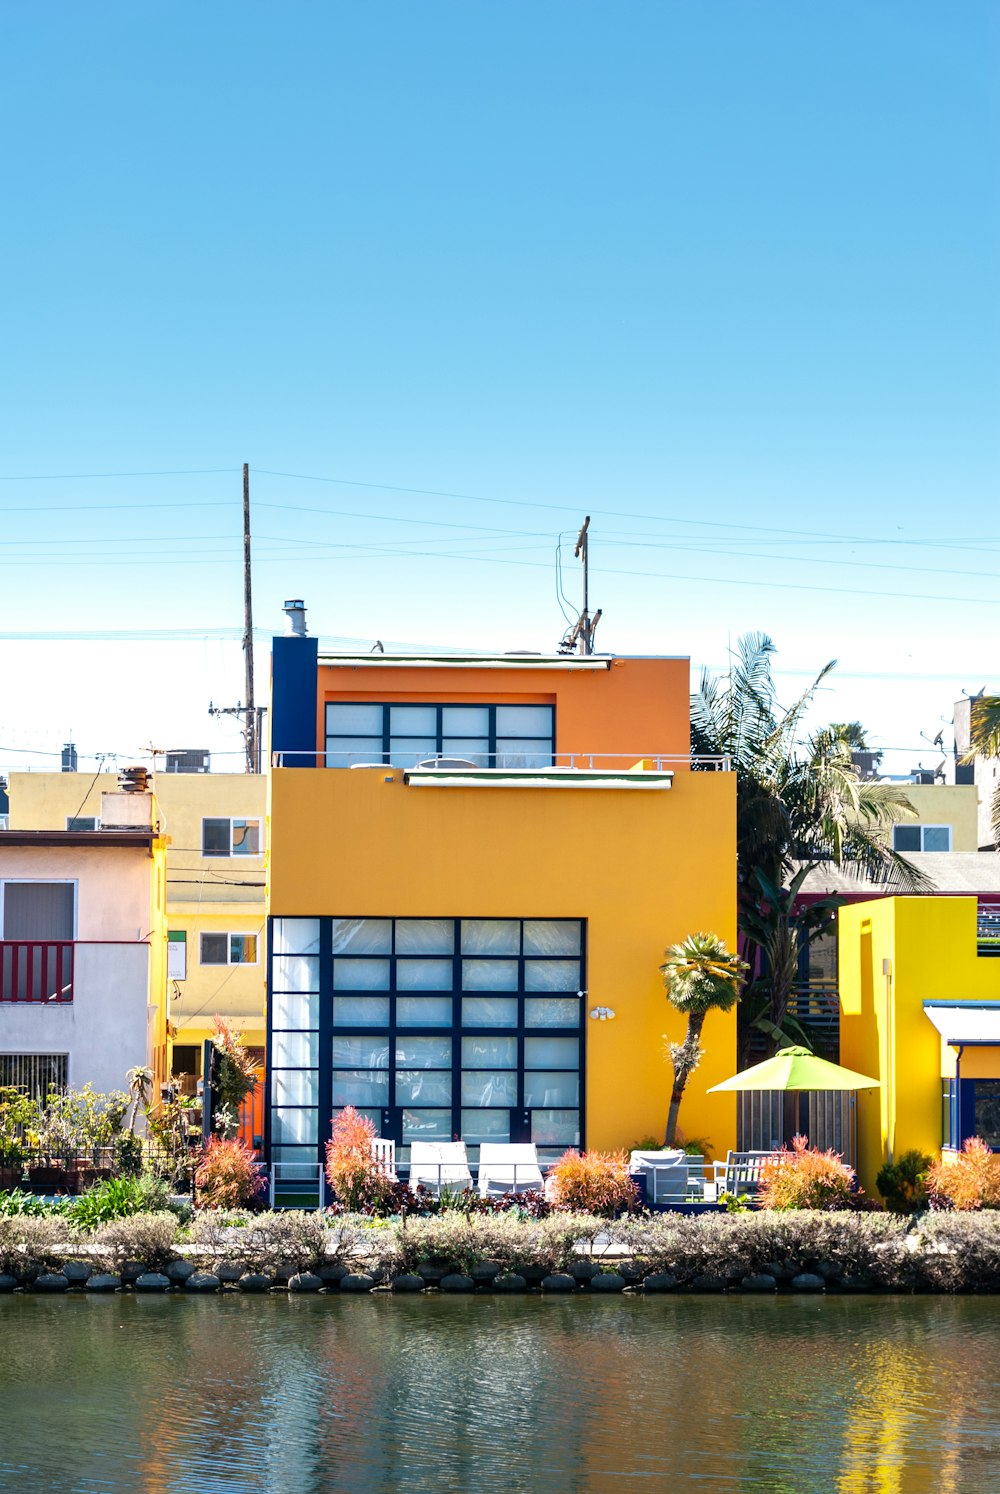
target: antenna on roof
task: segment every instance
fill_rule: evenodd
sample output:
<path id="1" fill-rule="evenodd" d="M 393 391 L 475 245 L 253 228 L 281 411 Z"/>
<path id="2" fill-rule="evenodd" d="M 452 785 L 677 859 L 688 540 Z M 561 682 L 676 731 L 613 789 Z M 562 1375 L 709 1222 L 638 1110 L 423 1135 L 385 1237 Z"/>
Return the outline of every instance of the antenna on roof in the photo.
<path id="1" fill-rule="evenodd" d="M 566 633 L 558 646 L 559 654 L 569 655 L 575 651 L 584 656 L 593 654 L 594 638 L 598 624 L 602 616 L 602 609 L 598 609 L 592 617 L 589 611 L 589 568 L 588 535 L 590 520 L 589 514 L 583 521 L 573 554 L 583 562 L 583 608 L 576 622 Z"/>

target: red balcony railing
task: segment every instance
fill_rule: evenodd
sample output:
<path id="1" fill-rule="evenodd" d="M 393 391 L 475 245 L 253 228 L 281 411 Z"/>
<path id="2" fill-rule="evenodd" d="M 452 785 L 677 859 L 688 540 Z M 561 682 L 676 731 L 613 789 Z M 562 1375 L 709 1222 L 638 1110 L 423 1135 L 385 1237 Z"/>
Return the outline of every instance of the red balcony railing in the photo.
<path id="1" fill-rule="evenodd" d="M 67 940 L 0 940 L 0 1002 L 47 1004 L 71 1004 L 73 997 L 74 942 Z"/>

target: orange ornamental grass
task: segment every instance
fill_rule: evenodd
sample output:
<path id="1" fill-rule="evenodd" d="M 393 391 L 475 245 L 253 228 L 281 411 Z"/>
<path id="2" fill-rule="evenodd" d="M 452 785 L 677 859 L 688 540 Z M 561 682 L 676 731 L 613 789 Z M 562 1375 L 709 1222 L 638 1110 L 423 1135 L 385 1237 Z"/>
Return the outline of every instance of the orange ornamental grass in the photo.
<path id="1" fill-rule="evenodd" d="M 809 1146 L 807 1137 L 797 1134 L 793 1138 L 791 1151 L 783 1146 L 771 1159 L 765 1160 L 761 1168 L 758 1201 L 761 1207 L 774 1210 L 847 1208 L 855 1175 L 838 1154 L 831 1150 L 823 1152 Z"/>
<path id="2" fill-rule="evenodd" d="M 955 1210 L 971 1210 L 1000 1207 L 1000 1155 L 994 1154 L 986 1143 L 976 1136 L 966 1140 L 961 1151 L 950 1161 L 939 1160 L 931 1166 L 927 1175 L 928 1192 L 948 1198 Z"/>
<path id="3" fill-rule="evenodd" d="M 376 1135 L 376 1129 L 372 1121 L 358 1112 L 354 1106 L 348 1106 L 334 1118 L 331 1137 L 326 1150 L 326 1174 L 329 1185 L 339 1203 L 349 1211 L 383 1210 L 394 1194 L 394 1179 L 387 1174 L 373 1152 L 372 1142 Z"/>
<path id="4" fill-rule="evenodd" d="M 635 1208 L 639 1197 L 638 1188 L 628 1173 L 628 1156 L 624 1151 L 580 1153 L 571 1148 L 550 1167 L 546 1175 L 551 1200 L 556 1207 L 608 1217 Z"/>
<path id="5" fill-rule="evenodd" d="M 194 1176 L 197 1202 L 200 1207 L 236 1209 L 250 1202 L 263 1191 L 265 1184 L 252 1151 L 239 1140 L 212 1137 L 202 1150 Z"/>

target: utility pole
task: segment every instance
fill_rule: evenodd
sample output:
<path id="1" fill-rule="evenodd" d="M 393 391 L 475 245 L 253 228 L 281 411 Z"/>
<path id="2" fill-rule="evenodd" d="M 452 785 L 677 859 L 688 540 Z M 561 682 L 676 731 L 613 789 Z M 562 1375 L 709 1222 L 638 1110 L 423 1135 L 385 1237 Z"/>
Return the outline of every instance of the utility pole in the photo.
<path id="1" fill-rule="evenodd" d="M 573 555 L 583 562 L 583 608 L 575 624 L 567 632 L 559 645 L 559 652 L 568 655 L 575 651 L 584 656 L 592 655 L 594 636 L 602 614 L 601 608 L 591 617 L 589 609 L 589 569 L 588 536 L 590 518 L 588 514 L 581 527 Z"/>
<path id="2" fill-rule="evenodd" d="M 246 697 L 245 714 L 246 772 L 253 773 L 259 770 L 257 747 L 257 718 L 254 699 L 252 598 L 251 581 L 250 487 L 248 463 L 243 463 L 243 531 L 244 553 L 244 614 L 245 628 L 243 642 L 245 658 L 245 691 Z"/>

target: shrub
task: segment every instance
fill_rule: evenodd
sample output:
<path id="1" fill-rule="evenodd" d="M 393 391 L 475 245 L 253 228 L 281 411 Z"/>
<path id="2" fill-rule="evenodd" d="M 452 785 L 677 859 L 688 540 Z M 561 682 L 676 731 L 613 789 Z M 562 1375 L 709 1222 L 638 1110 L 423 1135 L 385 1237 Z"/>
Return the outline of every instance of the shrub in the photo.
<path id="1" fill-rule="evenodd" d="M 153 1174 L 147 1173 L 137 1177 L 112 1178 L 97 1184 L 67 1204 L 66 1211 L 75 1228 L 84 1231 L 92 1231 L 104 1223 L 144 1212 L 162 1212 L 167 1208 L 168 1190 L 166 1182 Z"/>
<path id="2" fill-rule="evenodd" d="M 32 1267 L 58 1267 L 69 1252 L 70 1245 L 66 1221 L 60 1215 L 49 1215 L 44 1217 L 25 1216 L 0 1218 L 0 1271 L 19 1276 Z"/>
<path id="3" fill-rule="evenodd" d="M 453 1211 L 433 1218 L 410 1220 L 387 1241 L 371 1244 L 383 1257 L 383 1263 L 393 1271 L 410 1270 L 424 1262 L 446 1268 L 451 1267 L 466 1272 L 482 1261 L 497 1261 L 505 1270 L 540 1269 L 549 1272 L 565 1269 L 581 1252 L 588 1253 L 593 1241 L 600 1235 L 608 1249 L 618 1234 L 605 1218 L 563 1212 L 542 1220 L 521 1219 L 509 1212 L 470 1216 Z"/>
<path id="4" fill-rule="evenodd" d="M 195 1215 L 189 1235 L 205 1261 L 215 1266 L 227 1264 L 272 1274 L 280 1267 L 287 1266 L 297 1271 L 314 1270 L 325 1264 L 337 1264 L 354 1249 L 357 1229 L 345 1220 L 328 1229 L 322 1215 L 295 1211 L 251 1215 L 206 1208 Z"/>
<path id="5" fill-rule="evenodd" d="M 349 1105 L 334 1119 L 331 1139 L 327 1144 L 326 1177 L 337 1201 L 348 1211 L 385 1214 L 393 1211 L 393 1206 L 400 1203 L 402 1197 L 392 1177 L 383 1169 L 373 1152 L 371 1144 L 377 1133 L 374 1124 Z"/>
<path id="6" fill-rule="evenodd" d="M 116 1219 L 102 1225 L 91 1238 L 96 1257 L 110 1269 L 119 1270 L 126 1261 L 139 1261 L 149 1270 L 161 1269 L 177 1255 L 178 1221 L 172 1213 L 137 1213 L 130 1217 Z"/>
<path id="7" fill-rule="evenodd" d="M 249 1203 L 263 1192 L 265 1184 L 253 1152 L 240 1140 L 211 1137 L 203 1148 L 194 1175 L 196 1197 L 199 1207 L 224 1208 L 236 1208 Z"/>
<path id="8" fill-rule="evenodd" d="M 808 1137 L 796 1135 L 793 1139 L 791 1152 L 784 1146 L 761 1166 L 758 1200 L 762 1208 L 778 1210 L 796 1209 L 843 1208 L 847 1205 L 855 1178 L 853 1171 L 838 1154 L 831 1150 L 824 1152 L 808 1147 Z"/>
<path id="9" fill-rule="evenodd" d="M 1000 1155 L 994 1155 L 991 1150 L 979 1137 L 966 1139 L 961 1151 L 950 1162 L 940 1159 L 930 1167 L 927 1177 L 927 1185 L 930 1193 L 947 1199 L 952 1207 L 959 1210 L 971 1210 L 1000 1207 Z"/>
<path id="10" fill-rule="evenodd" d="M 890 1210 L 900 1213 L 912 1213 L 926 1207 L 928 1197 L 925 1176 L 932 1165 L 932 1158 L 916 1150 L 908 1150 L 893 1162 L 886 1162 L 878 1173 L 876 1179 L 876 1186 Z"/>
<path id="11" fill-rule="evenodd" d="M 994 1212 L 976 1213 L 961 1212 L 927 1215 L 920 1225 L 919 1248 L 916 1258 L 922 1283 L 935 1290 L 946 1291 L 967 1290 L 986 1287 L 995 1290 L 1000 1286 L 1000 1220 Z"/>
<path id="12" fill-rule="evenodd" d="M 43 1217 L 65 1213 L 70 1206 L 69 1200 L 58 1199 L 54 1200 L 46 1200 L 17 1188 L 9 1192 L 0 1193 L 0 1216 L 12 1217 L 17 1216 L 26 1216 Z"/>
<path id="13" fill-rule="evenodd" d="M 639 1196 L 638 1188 L 628 1174 L 628 1158 L 625 1151 L 580 1153 L 571 1148 L 547 1171 L 551 1199 L 559 1209 L 570 1209 L 607 1217 L 637 1208 Z"/>

